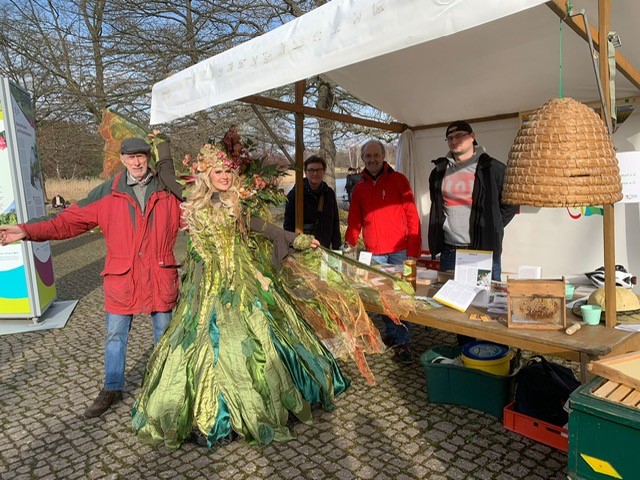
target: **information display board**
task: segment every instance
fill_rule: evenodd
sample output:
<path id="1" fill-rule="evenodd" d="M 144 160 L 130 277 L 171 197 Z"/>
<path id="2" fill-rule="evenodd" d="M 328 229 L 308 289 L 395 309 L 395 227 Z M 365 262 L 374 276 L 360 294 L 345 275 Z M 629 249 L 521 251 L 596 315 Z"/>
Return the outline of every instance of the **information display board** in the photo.
<path id="1" fill-rule="evenodd" d="M 618 160 L 623 190 L 623 198 L 620 203 L 640 203 L 640 152 L 636 151 L 629 152 L 618 152 L 616 156 Z"/>
<path id="2" fill-rule="evenodd" d="M 29 94 L 5 78 L 0 78 L 0 224 L 18 224 L 45 215 L 45 197 L 36 143 L 34 110 Z M 0 247 L 0 318 L 29 318 L 37 320 L 56 299 L 56 292 L 50 246 L 48 242 L 20 242 Z"/>

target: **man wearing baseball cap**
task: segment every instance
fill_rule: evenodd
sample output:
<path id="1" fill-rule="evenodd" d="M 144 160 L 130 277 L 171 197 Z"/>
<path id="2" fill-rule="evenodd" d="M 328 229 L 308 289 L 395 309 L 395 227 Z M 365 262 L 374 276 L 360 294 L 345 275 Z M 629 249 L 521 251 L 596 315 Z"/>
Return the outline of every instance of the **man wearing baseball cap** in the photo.
<path id="1" fill-rule="evenodd" d="M 9 226 L 0 226 L 0 244 L 4 245 L 21 240 L 38 242 L 71 238 L 99 226 L 106 243 L 105 265 L 102 271 L 106 320 L 106 335 L 104 365 L 105 379 L 103 387 L 94 401 L 83 413 L 86 418 L 96 417 L 107 411 L 111 405 L 121 399 L 125 380 L 125 365 L 128 336 L 134 314 L 150 314 L 153 323 L 154 341 L 158 341 L 171 320 L 171 313 L 178 297 L 178 273 L 173 251 L 181 221 L 180 201 L 168 191 L 149 165 L 151 147 L 143 138 L 130 138 L 122 141 L 120 159 L 126 170 L 92 190 L 86 198 L 46 220 Z M 158 145 L 159 159 L 171 158 L 169 143 L 163 142 Z"/>
<path id="2" fill-rule="evenodd" d="M 433 161 L 435 167 L 431 172 L 429 179 L 431 205 L 428 232 L 429 249 L 434 259 L 440 253 L 440 270 L 445 271 L 454 270 L 456 250 L 461 247 L 478 250 L 489 250 L 493 252 L 492 279 L 499 281 L 501 276 L 501 257 L 504 229 L 518 211 L 518 207 L 504 204 L 501 198 L 506 165 L 486 154 L 484 147 L 478 145 L 472 127 L 466 121 L 455 121 L 447 127 L 445 137 L 449 150 L 446 155 Z"/>

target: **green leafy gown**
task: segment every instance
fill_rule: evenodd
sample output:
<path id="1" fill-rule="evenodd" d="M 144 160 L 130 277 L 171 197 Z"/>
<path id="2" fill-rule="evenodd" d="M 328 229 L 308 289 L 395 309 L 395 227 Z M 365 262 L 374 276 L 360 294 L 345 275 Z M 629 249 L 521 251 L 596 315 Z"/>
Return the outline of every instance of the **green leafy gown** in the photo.
<path id="1" fill-rule="evenodd" d="M 318 405 L 326 409 L 332 409 L 332 400 L 349 386 L 332 355 L 300 316 L 285 292 L 279 286 L 272 271 L 256 260 L 258 246 L 252 236 L 242 235 L 238 221 L 213 204 L 198 213 L 209 226 L 204 232 L 192 233 L 182 281 L 181 295 L 171 323 L 150 357 L 139 398 L 132 410 L 133 426 L 142 442 L 152 444 L 164 442 L 168 449 L 178 448 L 195 426 L 206 436 L 210 447 L 233 430 L 251 444 L 267 444 L 274 440 L 285 440 L 293 438 L 287 424 L 290 412 L 303 422 L 310 423 L 312 406 Z"/>

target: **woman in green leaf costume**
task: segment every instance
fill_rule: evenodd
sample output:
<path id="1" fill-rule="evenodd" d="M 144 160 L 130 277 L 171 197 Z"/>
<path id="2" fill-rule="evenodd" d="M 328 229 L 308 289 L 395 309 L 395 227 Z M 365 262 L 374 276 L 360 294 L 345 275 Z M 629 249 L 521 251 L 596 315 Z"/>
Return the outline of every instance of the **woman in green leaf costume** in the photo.
<path id="1" fill-rule="evenodd" d="M 195 177 L 195 185 L 189 189 L 183 215 L 190 237 L 180 296 L 173 319 L 149 359 L 140 396 L 132 410 L 133 426 L 142 442 L 176 448 L 194 431 L 211 447 L 237 434 L 253 445 L 293 438 L 287 424 L 291 413 L 304 423 L 311 423 L 311 408 L 317 406 L 331 410 L 333 399 L 347 389 L 350 382 L 342 375 L 333 355 L 353 358 L 368 383 L 375 382 L 364 355 L 385 351 L 378 331 L 367 315 L 360 296 L 395 319 L 413 309 L 413 297 L 407 292 L 408 284 L 342 259 L 319 247 L 314 237 L 287 232 L 263 220 L 268 205 L 283 203 L 284 195 L 274 181 L 283 173 L 274 165 L 266 165 L 263 160 L 252 160 L 233 128 L 219 145 L 206 144 L 194 162 L 185 159 Z M 181 195 L 170 158 L 158 161 L 159 175 L 176 195 Z"/>
<path id="2" fill-rule="evenodd" d="M 154 444 L 164 442 L 169 449 L 178 448 L 195 427 L 206 437 L 209 447 L 230 435 L 233 430 L 251 444 L 267 444 L 274 440 L 286 440 L 293 437 L 287 426 L 290 412 L 302 422 L 310 423 L 312 406 L 317 405 L 330 410 L 334 397 L 344 391 L 350 383 L 343 376 L 332 354 L 326 349 L 265 272 L 259 269 L 252 252 L 260 248 L 250 230 L 259 231 L 273 239 L 275 252 L 283 256 L 290 247 L 301 249 L 317 246 L 316 240 L 286 232 L 255 217 L 247 218 L 241 203 L 242 187 L 233 158 L 216 146 L 207 144 L 198 157 L 196 180 L 183 207 L 190 240 L 180 299 L 172 321 L 149 360 L 140 396 L 133 408 L 133 426 L 142 442 Z"/>

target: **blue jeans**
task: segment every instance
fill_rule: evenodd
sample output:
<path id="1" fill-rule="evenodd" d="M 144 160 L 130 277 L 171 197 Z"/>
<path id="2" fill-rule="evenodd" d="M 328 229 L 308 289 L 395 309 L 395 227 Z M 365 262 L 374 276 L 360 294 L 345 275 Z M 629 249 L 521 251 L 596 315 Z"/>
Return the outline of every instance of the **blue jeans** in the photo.
<path id="1" fill-rule="evenodd" d="M 440 271 L 451 271 L 455 270 L 455 264 L 456 250 L 459 248 L 463 248 L 468 249 L 468 246 L 462 247 L 453 246 L 445 243 L 440 254 Z M 501 257 L 496 258 L 494 256 L 492 266 L 492 280 L 496 281 L 500 281 L 501 277 Z"/>
<path id="2" fill-rule="evenodd" d="M 133 315 L 124 315 L 114 314 L 106 312 L 106 328 L 105 359 L 104 363 L 105 367 L 105 375 L 104 390 L 123 390 L 124 384 L 127 342 Z M 154 344 L 158 342 L 171 320 L 172 316 L 172 311 L 166 312 L 153 312 L 151 315 L 153 324 L 154 338 Z"/>
<path id="3" fill-rule="evenodd" d="M 393 322 L 388 316 L 382 315 L 377 316 L 383 320 L 385 327 L 385 334 L 397 345 L 406 345 L 410 343 L 410 335 L 412 324 L 403 320 L 401 326 Z M 372 262 L 377 263 L 384 263 L 394 265 L 401 265 L 407 258 L 407 254 L 405 250 L 386 254 L 376 255 L 372 255 Z"/>

